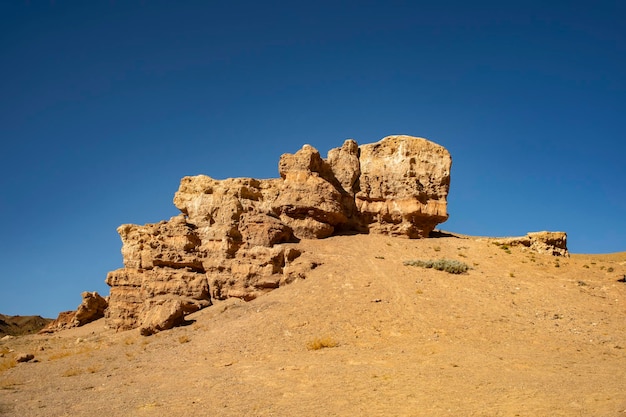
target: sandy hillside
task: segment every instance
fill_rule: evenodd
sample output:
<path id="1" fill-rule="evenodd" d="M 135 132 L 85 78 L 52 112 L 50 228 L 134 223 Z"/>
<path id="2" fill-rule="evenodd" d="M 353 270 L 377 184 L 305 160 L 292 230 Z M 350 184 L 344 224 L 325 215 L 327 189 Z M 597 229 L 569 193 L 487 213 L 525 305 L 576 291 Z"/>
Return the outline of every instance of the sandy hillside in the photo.
<path id="1" fill-rule="evenodd" d="M 626 273 L 626 253 L 606 255 L 574 255 L 568 259 L 534 254 L 519 248 L 501 248 L 483 239 L 451 237 L 422 240 L 356 235 L 300 243 L 322 264 L 304 279 L 248 303 L 235 300 L 224 301 L 191 316 L 192 324 L 144 338 L 136 331 L 115 333 L 105 329 L 103 321 L 53 335 L 24 336 L 0 342 L 0 416 L 533 416 L 626 416 L 626 283 L 617 281 Z M 408 259 L 457 258 L 473 268 L 461 276 L 402 264 Z M 14 364 L 17 353 L 34 353 L 36 362 Z"/>

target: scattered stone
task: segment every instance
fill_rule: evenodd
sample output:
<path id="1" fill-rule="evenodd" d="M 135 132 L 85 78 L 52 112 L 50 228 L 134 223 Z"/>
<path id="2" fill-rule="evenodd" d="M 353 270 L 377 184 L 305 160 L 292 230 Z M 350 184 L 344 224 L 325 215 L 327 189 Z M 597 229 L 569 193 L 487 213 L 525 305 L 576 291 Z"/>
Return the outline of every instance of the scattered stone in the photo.
<path id="1" fill-rule="evenodd" d="M 15 358 L 16 362 L 21 363 L 28 362 L 34 359 L 34 355 L 29 353 L 23 353 L 16 355 L 16 357 Z"/>

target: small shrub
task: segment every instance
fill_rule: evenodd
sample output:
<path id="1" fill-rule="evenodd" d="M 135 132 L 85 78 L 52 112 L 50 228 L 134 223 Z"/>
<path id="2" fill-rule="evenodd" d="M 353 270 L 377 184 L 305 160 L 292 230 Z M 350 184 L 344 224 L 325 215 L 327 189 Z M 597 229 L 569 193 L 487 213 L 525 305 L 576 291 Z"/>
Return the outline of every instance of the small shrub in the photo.
<path id="1" fill-rule="evenodd" d="M 613 267 L 609 267 L 608 269 L 607 267 L 607 272 L 611 273 L 614 272 L 614 268 Z"/>
<path id="2" fill-rule="evenodd" d="M 583 268 L 589 269 L 589 265 L 585 264 L 584 266 L 583 264 Z"/>
<path id="3" fill-rule="evenodd" d="M 444 271 L 453 274 L 461 274 L 466 272 L 471 268 L 466 264 L 458 260 L 444 259 L 440 259 L 436 260 L 428 260 L 424 261 L 420 260 L 413 260 L 405 261 L 403 265 L 410 266 L 417 266 L 419 267 L 437 269 L 435 270 Z"/>
<path id="4" fill-rule="evenodd" d="M 500 249 L 504 250 L 507 254 L 511 254 L 511 251 L 509 245 L 507 244 L 495 242 L 494 244 L 500 248 Z"/>
<path id="5" fill-rule="evenodd" d="M 338 346 L 338 342 L 337 342 L 333 339 L 329 337 L 324 337 L 326 338 L 316 338 L 311 341 L 309 341 L 306 346 L 308 350 L 319 350 L 325 348 L 330 348 Z"/>
<path id="6" fill-rule="evenodd" d="M 178 339 L 179 343 L 183 344 L 186 343 L 190 342 L 190 338 L 186 335 L 181 335 Z"/>
<path id="7" fill-rule="evenodd" d="M 437 252 L 441 251 L 441 247 L 440 246 L 436 246 L 432 249 Z"/>

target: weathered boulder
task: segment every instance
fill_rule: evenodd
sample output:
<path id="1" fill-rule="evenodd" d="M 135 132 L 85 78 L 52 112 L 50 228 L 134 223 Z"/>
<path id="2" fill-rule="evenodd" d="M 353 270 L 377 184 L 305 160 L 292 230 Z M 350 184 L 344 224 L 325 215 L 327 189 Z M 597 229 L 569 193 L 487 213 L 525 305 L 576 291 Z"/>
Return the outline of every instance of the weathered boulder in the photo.
<path id="1" fill-rule="evenodd" d="M 82 301 L 77 309 L 73 319 L 73 327 L 78 327 L 99 319 L 104 317 L 105 311 L 108 306 L 108 301 L 96 292 L 82 292 Z"/>
<path id="2" fill-rule="evenodd" d="M 157 224 L 119 226 L 118 231 L 123 243 L 124 268 L 109 273 L 105 282 L 112 288 L 106 315 L 108 326 L 118 329 L 141 328 L 142 334 L 150 334 L 180 324 L 189 313 L 209 305 L 211 301 L 234 297 L 249 300 L 296 279 L 305 277 L 307 271 L 317 266 L 315 259 L 298 249 L 296 244 L 300 239 L 323 238 L 340 233 L 351 232 L 382 233 L 412 238 L 427 237 L 435 225 L 447 220 L 446 199 L 450 182 L 450 155 L 444 148 L 424 139 L 407 136 L 390 136 L 375 144 L 360 146 L 353 140 L 346 140 L 342 147 L 330 150 L 325 160 L 313 146 L 306 145 L 296 153 L 282 155 L 279 162 L 280 178 L 264 180 L 246 178 L 214 179 L 204 175 L 183 178 L 173 201 L 182 214 Z"/>
<path id="3" fill-rule="evenodd" d="M 184 316 L 190 312 L 194 312 L 186 309 L 186 305 L 179 299 L 163 299 L 159 300 L 151 300 L 149 308 L 145 309 L 141 322 L 140 329 L 140 333 L 145 336 L 148 336 L 163 330 L 166 330 L 184 323 Z"/>
<path id="4" fill-rule="evenodd" d="M 22 363 L 29 362 L 35 358 L 36 357 L 32 354 L 30 353 L 21 353 L 16 355 L 15 360 L 18 363 Z"/>
<path id="5" fill-rule="evenodd" d="M 389 136 L 377 143 L 360 146 L 360 165 L 359 190 L 356 195 L 356 205 L 363 222 L 371 232 L 416 238 L 427 237 L 436 225 L 447 220 L 447 196 L 450 184 L 451 156 L 445 148 L 424 139 L 405 136 Z"/>

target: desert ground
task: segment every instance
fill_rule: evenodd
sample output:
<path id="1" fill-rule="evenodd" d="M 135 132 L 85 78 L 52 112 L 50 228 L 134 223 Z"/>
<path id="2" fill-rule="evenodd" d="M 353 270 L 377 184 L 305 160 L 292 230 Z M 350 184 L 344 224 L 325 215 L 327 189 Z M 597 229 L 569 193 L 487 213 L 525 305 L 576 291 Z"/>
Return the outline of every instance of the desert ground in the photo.
<path id="1" fill-rule="evenodd" d="M 376 235 L 355 235 L 303 241 L 298 245 L 320 264 L 304 278 L 249 302 L 233 299 L 221 301 L 188 317 L 190 324 L 143 338 L 136 329 L 118 333 L 106 328 L 103 320 L 54 334 L 17 337 L 0 341 L 0 416 L 535 416 L 626 416 L 626 283 L 619 280 L 626 274 L 626 253 L 563 257 L 535 254 L 525 248 L 497 246 L 485 238 L 458 236 L 413 240 Z M 472 267 L 467 273 L 458 275 L 403 264 L 409 259 L 456 259 Z M 15 363 L 20 353 L 33 353 L 34 361 Z"/>

